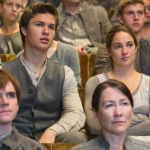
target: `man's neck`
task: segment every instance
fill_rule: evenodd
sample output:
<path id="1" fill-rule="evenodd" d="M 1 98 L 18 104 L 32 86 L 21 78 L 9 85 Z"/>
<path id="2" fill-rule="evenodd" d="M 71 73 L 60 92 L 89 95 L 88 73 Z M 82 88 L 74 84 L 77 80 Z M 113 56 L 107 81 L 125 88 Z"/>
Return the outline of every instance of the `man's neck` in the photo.
<path id="1" fill-rule="evenodd" d="M 63 4 L 65 8 L 66 11 L 72 15 L 74 15 L 78 13 L 80 8 L 81 2 L 77 3 L 73 2 L 65 2 L 64 0 Z"/>
<path id="2" fill-rule="evenodd" d="M 35 70 L 36 74 L 38 74 L 39 75 L 42 69 L 42 68 L 44 65 L 46 61 L 47 55 L 47 51 L 41 52 L 42 51 L 32 50 L 34 49 L 30 50 L 25 48 L 23 55 L 24 59 L 31 63 L 35 66 Z"/>
<path id="3" fill-rule="evenodd" d="M 11 130 L 12 126 L 12 123 L 7 123 L 9 124 L 0 125 L 0 138 L 2 136 Z"/>

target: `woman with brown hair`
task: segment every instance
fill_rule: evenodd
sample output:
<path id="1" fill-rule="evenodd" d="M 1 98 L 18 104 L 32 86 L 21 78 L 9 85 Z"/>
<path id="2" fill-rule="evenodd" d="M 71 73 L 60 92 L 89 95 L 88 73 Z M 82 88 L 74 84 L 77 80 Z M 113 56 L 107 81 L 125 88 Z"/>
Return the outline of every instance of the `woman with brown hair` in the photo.
<path id="1" fill-rule="evenodd" d="M 107 150 L 138 150 L 146 150 L 150 149 L 150 145 L 141 141 L 137 140 L 134 139 L 128 136 L 127 135 L 127 130 L 131 123 L 133 112 L 133 99 L 131 94 L 129 90 L 126 85 L 116 80 L 114 80 L 110 79 L 98 85 L 95 90 L 93 94 L 92 101 L 92 108 L 94 116 L 100 124 L 101 126 L 101 132 L 100 136 L 86 143 L 82 144 L 79 145 L 71 149 L 74 150 L 102 150 L 100 149 Z"/>
<path id="2" fill-rule="evenodd" d="M 90 78 L 87 83 L 86 85 L 85 100 L 85 105 L 84 105 L 86 116 L 87 114 L 87 120 L 86 120 L 88 128 L 91 134 L 99 134 L 101 130 L 99 123 L 94 121 L 95 120 L 91 109 L 91 104 L 93 92 L 97 85 L 109 79 L 114 79 L 124 83 L 129 89 L 132 94 L 134 102 L 133 113 L 134 111 L 134 113 L 131 125 L 129 129 L 128 130 L 128 134 L 135 137 L 136 138 L 143 140 L 149 143 L 150 130 L 148 130 L 149 124 L 150 126 L 149 113 L 149 103 L 150 95 L 149 97 L 150 91 L 150 77 L 146 75 L 137 72 L 134 68 L 134 63 L 135 55 L 137 51 L 137 41 L 133 31 L 128 27 L 121 25 L 112 28 L 108 33 L 106 37 L 106 45 L 107 51 L 110 57 L 112 58 L 113 62 L 113 68 L 110 72 L 106 73 L 103 73 Z"/>

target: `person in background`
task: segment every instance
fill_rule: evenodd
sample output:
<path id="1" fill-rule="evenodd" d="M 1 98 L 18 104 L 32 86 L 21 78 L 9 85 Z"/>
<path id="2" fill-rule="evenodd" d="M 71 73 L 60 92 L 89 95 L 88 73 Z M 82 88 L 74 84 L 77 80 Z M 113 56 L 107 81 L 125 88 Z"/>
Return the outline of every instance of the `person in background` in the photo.
<path id="1" fill-rule="evenodd" d="M 17 129 L 15 127 L 12 123 L 16 116 L 21 102 L 21 89 L 19 83 L 15 77 L 13 76 L 8 72 L 0 69 L 0 149 L 3 150 L 46 150 L 46 148 L 39 143 L 24 136 L 18 133 Z"/>
<path id="2" fill-rule="evenodd" d="M 145 13 L 146 17 L 146 20 L 142 29 L 142 38 L 146 39 L 146 40 L 150 41 L 150 0 L 143 0 L 144 4 L 145 2 L 146 8 L 146 15 Z"/>
<path id="3" fill-rule="evenodd" d="M 23 48 L 23 46 L 20 33 L 19 25 L 18 20 L 22 7 L 22 0 L 0 0 L 0 11 L 2 12 L 2 16 L 3 24 L 1 28 L 0 29 L 0 54 L 18 54 Z"/>
<path id="4" fill-rule="evenodd" d="M 101 6 L 97 7 L 90 5 L 86 2 L 81 0 L 75 0 L 77 1 L 71 0 L 63 0 L 63 1 L 59 6 L 57 9 L 59 17 L 59 21 L 60 23 L 59 28 L 57 32 L 57 36 L 54 38 L 57 40 L 61 40 L 59 41 L 75 46 L 78 51 L 78 52 L 83 54 L 90 53 L 96 53 L 98 48 L 99 44 L 105 42 L 105 37 L 110 28 L 112 27 L 108 18 L 108 16 L 106 10 L 102 7 Z"/>

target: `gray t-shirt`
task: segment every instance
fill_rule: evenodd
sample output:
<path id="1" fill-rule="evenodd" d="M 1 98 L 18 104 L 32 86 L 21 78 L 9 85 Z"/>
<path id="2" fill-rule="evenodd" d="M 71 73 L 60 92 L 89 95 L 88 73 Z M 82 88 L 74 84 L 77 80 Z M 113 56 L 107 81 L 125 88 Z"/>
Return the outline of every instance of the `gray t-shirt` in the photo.
<path id="1" fill-rule="evenodd" d="M 22 49 L 23 51 L 23 45 L 21 37 L 20 32 L 17 32 L 11 35 L 6 36 L 0 35 L 0 54 L 18 54 Z"/>

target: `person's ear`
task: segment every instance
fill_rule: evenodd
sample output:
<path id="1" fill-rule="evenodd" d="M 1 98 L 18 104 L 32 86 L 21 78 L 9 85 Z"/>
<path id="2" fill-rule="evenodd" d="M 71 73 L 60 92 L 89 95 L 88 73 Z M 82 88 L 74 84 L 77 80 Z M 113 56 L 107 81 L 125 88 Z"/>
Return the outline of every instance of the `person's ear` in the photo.
<path id="1" fill-rule="evenodd" d="M 123 24 L 123 17 L 120 15 L 118 15 L 117 18 L 120 23 Z"/>
<path id="2" fill-rule="evenodd" d="M 92 108 L 93 116 L 96 121 L 98 121 L 97 114 L 94 108 Z"/>
<path id="3" fill-rule="evenodd" d="M 27 29 L 26 29 L 22 27 L 21 26 L 21 31 L 24 36 L 28 35 L 27 34 Z"/>

